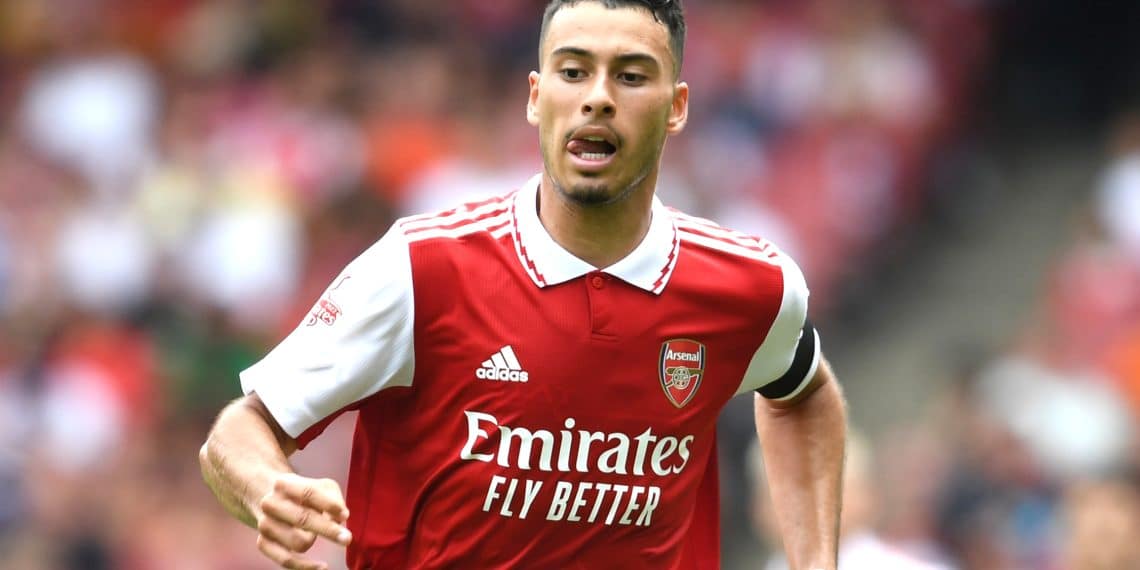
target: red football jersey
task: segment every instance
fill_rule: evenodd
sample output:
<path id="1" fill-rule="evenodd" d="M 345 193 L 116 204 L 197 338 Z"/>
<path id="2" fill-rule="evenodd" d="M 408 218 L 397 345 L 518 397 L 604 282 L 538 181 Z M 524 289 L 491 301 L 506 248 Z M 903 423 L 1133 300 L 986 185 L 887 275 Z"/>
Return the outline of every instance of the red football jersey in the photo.
<path id="1" fill-rule="evenodd" d="M 718 568 L 719 543 L 715 424 L 728 399 L 771 383 L 789 371 L 805 320 L 808 292 L 797 265 L 770 244 L 654 204 L 650 230 L 636 250 L 613 266 L 599 271 L 555 244 L 536 216 L 538 176 L 517 193 L 441 213 L 403 218 L 377 243 L 348 266 L 316 304 L 310 317 L 259 363 L 241 374 L 244 391 L 256 391 L 285 430 L 305 445 L 341 410 L 359 410 L 346 497 L 354 540 L 346 553 L 351 568 Z M 802 388 L 818 363 L 818 348 L 808 371 L 792 385 Z"/>

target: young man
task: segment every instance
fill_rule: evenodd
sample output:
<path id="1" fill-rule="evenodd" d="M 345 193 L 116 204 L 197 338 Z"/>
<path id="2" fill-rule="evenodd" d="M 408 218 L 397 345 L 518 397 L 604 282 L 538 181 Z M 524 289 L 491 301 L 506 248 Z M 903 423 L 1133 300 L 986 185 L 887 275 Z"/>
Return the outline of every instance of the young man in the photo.
<path id="1" fill-rule="evenodd" d="M 302 555 L 319 536 L 345 544 L 351 568 L 717 568 L 719 544 L 715 422 L 728 398 L 756 391 L 756 421 L 792 568 L 835 569 L 845 418 L 841 395 L 806 317 L 808 291 L 797 265 L 770 244 L 664 208 L 653 196 L 665 139 L 685 126 L 689 87 L 678 80 L 685 34 L 681 8 L 677 0 L 553 0 L 544 17 L 539 72 L 531 72 L 527 119 L 538 128 L 545 170 L 515 193 L 441 213 L 403 218 L 332 283 L 306 321 L 240 379 L 247 395 L 224 409 L 200 453 L 204 477 L 228 511 L 258 530 L 258 548 L 283 568 L 324 568 Z M 295 475 L 286 458 L 346 409 L 359 410 L 346 495 L 333 482 Z"/>

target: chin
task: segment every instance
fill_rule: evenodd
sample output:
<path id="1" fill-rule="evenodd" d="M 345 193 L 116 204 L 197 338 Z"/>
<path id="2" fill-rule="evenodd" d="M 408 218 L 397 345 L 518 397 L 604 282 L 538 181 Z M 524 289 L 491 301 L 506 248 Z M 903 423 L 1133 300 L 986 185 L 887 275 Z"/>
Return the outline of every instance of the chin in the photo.
<path id="1" fill-rule="evenodd" d="M 572 186 L 564 191 L 563 195 L 570 200 L 581 205 L 602 205 L 607 204 L 613 201 L 615 197 L 608 184 L 602 183 L 581 183 Z"/>
<path id="2" fill-rule="evenodd" d="M 614 201 L 619 192 L 613 183 L 600 173 L 587 173 L 572 171 L 569 175 L 555 183 L 556 190 L 565 198 L 571 202 L 581 205 L 604 205 Z"/>

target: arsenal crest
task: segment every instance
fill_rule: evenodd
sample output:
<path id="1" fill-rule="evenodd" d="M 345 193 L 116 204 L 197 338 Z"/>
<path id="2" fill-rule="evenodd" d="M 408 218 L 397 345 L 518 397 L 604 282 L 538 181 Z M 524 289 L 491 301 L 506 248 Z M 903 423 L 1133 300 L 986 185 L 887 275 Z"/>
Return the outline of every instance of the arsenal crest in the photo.
<path id="1" fill-rule="evenodd" d="M 694 396 L 703 376 L 705 366 L 706 348 L 702 343 L 687 339 L 674 339 L 663 342 L 659 360 L 659 376 L 661 384 L 668 399 L 678 408 L 685 406 Z"/>

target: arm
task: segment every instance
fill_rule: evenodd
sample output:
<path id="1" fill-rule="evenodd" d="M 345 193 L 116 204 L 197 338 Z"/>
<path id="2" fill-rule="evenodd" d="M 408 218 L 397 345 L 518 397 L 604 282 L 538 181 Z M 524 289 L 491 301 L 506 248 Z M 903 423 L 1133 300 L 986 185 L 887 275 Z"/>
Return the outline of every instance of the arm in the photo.
<path id="1" fill-rule="evenodd" d="M 257 394 L 253 393 L 233 402 L 222 411 L 200 451 L 199 457 L 203 478 L 225 508 L 240 521 L 259 530 L 257 544 L 262 553 L 282 567 L 309 570 L 327 568 L 323 563 L 303 559 L 297 555 L 309 550 L 319 535 L 346 546 L 352 537 L 344 526 L 348 513 L 339 485 L 333 480 L 304 478 L 294 473 L 286 458 L 297 449 L 296 441 L 285 433 L 269 412 Z"/>
<path id="2" fill-rule="evenodd" d="M 770 492 L 791 568 L 795 570 L 829 570 L 837 568 L 839 519 L 846 426 L 846 412 L 841 390 L 827 363 L 822 359 L 809 384 L 793 398 L 786 400 L 771 400 L 757 394 L 755 398 L 755 421 L 761 443 Z"/>
<path id="3" fill-rule="evenodd" d="M 310 548 L 318 535 L 345 545 L 352 539 L 343 525 L 348 516 L 344 495 L 334 480 L 305 478 L 295 474 L 287 459 L 297 448 L 301 434 L 315 435 L 328 420 L 390 386 L 411 386 L 414 373 L 414 304 L 409 246 L 401 228 L 395 224 L 381 239 L 350 263 L 323 293 L 312 313 L 263 359 L 239 374 L 244 396 L 222 411 L 200 453 L 203 477 L 224 507 L 235 517 L 258 530 L 258 547 L 265 555 L 286 568 L 315 569 L 324 565 L 297 557 Z"/>

